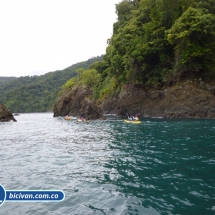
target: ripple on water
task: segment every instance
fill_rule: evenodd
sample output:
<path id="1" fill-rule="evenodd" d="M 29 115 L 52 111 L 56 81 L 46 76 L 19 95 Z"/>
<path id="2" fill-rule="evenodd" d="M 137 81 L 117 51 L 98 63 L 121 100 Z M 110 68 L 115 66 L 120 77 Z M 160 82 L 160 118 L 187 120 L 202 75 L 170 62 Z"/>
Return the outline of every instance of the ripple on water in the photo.
<path id="1" fill-rule="evenodd" d="M 125 124 L 123 120 L 103 121 L 92 121 L 88 123 L 78 123 L 74 121 L 66 121 L 62 118 L 53 118 L 51 113 L 45 114 L 21 114 L 17 119 L 18 123 L 0 123 L 0 143 L 1 147 L 0 154 L 1 167 L 0 176 L 1 184 L 7 189 L 48 189 L 59 189 L 64 191 L 66 196 L 63 202 L 55 203 L 6 203 L 0 208 L 3 214 L 14 214 L 18 211 L 23 214 L 159 214 L 210 214 L 214 212 L 215 186 L 214 163 L 215 139 L 214 120 L 187 120 L 143 119 L 140 125 Z"/>

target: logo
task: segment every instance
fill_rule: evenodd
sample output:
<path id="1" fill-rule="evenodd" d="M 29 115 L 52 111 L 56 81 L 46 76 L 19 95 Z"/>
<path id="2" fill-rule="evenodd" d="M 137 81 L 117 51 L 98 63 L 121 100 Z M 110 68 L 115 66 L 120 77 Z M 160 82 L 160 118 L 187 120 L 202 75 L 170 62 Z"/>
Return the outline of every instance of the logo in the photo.
<path id="1" fill-rule="evenodd" d="M 4 188 L 0 183 L 0 207 L 4 202 L 6 197 L 6 193 Z"/>
<path id="2" fill-rule="evenodd" d="M 0 207 L 5 201 L 10 202 L 45 202 L 57 202 L 62 201 L 65 197 L 65 195 L 63 191 L 59 190 L 5 190 L 3 186 L 0 183 Z"/>

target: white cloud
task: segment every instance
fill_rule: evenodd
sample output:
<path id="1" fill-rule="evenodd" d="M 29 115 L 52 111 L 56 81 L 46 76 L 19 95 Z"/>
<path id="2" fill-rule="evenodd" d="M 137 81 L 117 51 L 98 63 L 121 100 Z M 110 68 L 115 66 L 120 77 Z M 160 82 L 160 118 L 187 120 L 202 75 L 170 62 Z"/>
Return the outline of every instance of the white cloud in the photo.
<path id="1" fill-rule="evenodd" d="M 0 0 L 0 76 L 12 76 L 37 75 L 52 71 L 63 69 L 75 63 L 86 60 L 92 57 L 104 54 L 107 45 L 106 40 L 112 36 L 112 31 L 113 23 L 116 22 L 115 5 L 120 0 L 80 0 L 78 1 L 68 0 Z"/>

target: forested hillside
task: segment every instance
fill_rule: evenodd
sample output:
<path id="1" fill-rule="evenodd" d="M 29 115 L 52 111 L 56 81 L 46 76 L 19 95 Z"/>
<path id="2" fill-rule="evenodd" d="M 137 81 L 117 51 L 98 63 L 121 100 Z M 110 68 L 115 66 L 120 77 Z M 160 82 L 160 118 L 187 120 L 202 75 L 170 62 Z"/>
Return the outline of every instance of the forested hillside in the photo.
<path id="1" fill-rule="evenodd" d="M 99 108 L 101 113 L 113 113 L 121 116 L 125 116 L 129 113 L 138 114 L 146 117 L 185 118 L 215 118 L 214 108 L 215 84 L 215 0 L 140 0 L 124 0 L 116 5 L 116 12 L 118 16 L 118 20 L 113 26 L 113 34 L 111 38 L 107 40 L 108 44 L 104 57 L 102 61 L 93 63 L 87 70 L 79 70 L 79 75 L 69 80 L 62 88 L 65 92 L 62 96 L 56 103 L 54 110 L 54 116 L 62 116 L 67 114 L 80 116 L 83 115 L 95 117 Z M 74 102 L 80 101 L 80 98 L 85 101 L 74 106 Z"/>
<path id="2" fill-rule="evenodd" d="M 111 77 L 115 77 L 117 82 L 132 83 L 143 83 L 149 86 L 163 83 L 168 80 L 172 79 L 177 81 L 186 78 L 201 78 L 208 81 L 215 76 L 215 2 L 212 0 L 199 1 L 201 0 L 188 0 L 184 1 L 180 0 L 135 0 L 131 1 L 125 0 L 115 6 L 118 17 L 118 22 L 114 24 L 113 31 L 113 36 L 109 41 L 109 45 L 103 62 L 107 67 L 107 74 Z"/>
<path id="3" fill-rule="evenodd" d="M 0 103 L 5 104 L 10 111 L 15 112 L 40 112 L 51 111 L 57 95 L 61 88 L 61 87 L 67 80 L 76 75 L 76 69 L 81 68 L 87 69 L 93 62 L 97 61 L 101 61 L 103 56 L 99 56 L 90 59 L 86 61 L 75 64 L 63 70 L 56 71 L 54 72 L 50 72 L 44 75 L 38 76 L 34 76 L 30 77 L 28 76 L 16 78 L 12 78 L 9 81 L 9 77 L 0 77 L 1 85 L 0 83 Z M 2 82 L 1 80 L 7 80 L 7 81 Z"/>
<path id="4" fill-rule="evenodd" d="M 102 62 L 91 65 L 91 72 L 95 75 L 97 70 L 99 81 L 93 84 L 94 98 L 102 99 L 109 95 L 119 92 L 122 85 L 129 84 L 140 85 L 147 89 L 156 88 L 160 89 L 165 85 L 169 86 L 185 80 L 202 80 L 209 83 L 215 79 L 215 4 L 214 0 L 207 0 L 203 1 L 197 0 L 132 0 L 124 0 L 116 5 L 116 12 L 118 16 L 118 20 L 113 26 L 113 36 L 108 41 L 108 46 Z M 86 71 L 78 82 L 83 86 L 90 87 L 84 83 L 84 77 Z"/>
<path id="5" fill-rule="evenodd" d="M 0 76 L 0 84 L 4 83 L 8 81 L 16 79 L 16 77 L 4 77 Z"/>

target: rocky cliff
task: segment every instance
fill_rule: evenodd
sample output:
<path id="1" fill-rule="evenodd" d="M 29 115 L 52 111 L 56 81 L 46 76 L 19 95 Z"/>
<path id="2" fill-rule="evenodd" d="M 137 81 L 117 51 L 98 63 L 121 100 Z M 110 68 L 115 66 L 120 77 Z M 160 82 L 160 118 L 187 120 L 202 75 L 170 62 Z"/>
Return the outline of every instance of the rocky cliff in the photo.
<path id="1" fill-rule="evenodd" d="M 65 116 L 67 115 L 79 117 L 83 116 L 90 119 L 98 119 L 102 117 L 102 111 L 90 98 L 92 94 L 93 93 L 89 90 L 81 89 L 76 88 L 62 96 L 63 97 L 59 98 L 55 104 L 54 111 L 54 117 L 61 116 Z"/>
<path id="2" fill-rule="evenodd" d="M 201 89 L 197 87 L 189 85 L 180 85 L 160 90 L 156 90 L 146 91 L 140 88 L 133 88 L 129 90 L 124 90 L 119 97 L 115 97 L 106 101 L 102 105 L 102 110 L 106 113 L 116 113 L 120 116 L 125 116 L 128 114 L 137 114 L 144 117 L 152 117 L 175 118 L 215 118 L 215 95 L 207 90 Z"/>
<path id="3" fill-rule="evenodd" d="M 0 122 L 6 122 L 12 120 L 15 122 L 17 121 L 13 116 L 11 112 L 2 104 L 0 104 Z"/>
<path id="4" fill-rule="evenodd" d="M 129 114 L 137 115 L 144 117 L 152 117 L 175 118 L 215 118 L 215 96 L 211 90 L 211 92 L 205 89 L 202 89 L 196 86 L 190 85 L 184 85 L 183 84 L 160 90 L 155 90 L 147 91 L 140 87 L 133 87 L 135 86 L 125 88 L 116 96 L 108 98 L 101 104 L 97 105 L 86 96 L 89 94 L 85 91 L 80 89 L 67 94 L 58 100 L 55 106 L 54 116 L 63 116 L 69 114 L 74 116 L 79 115 L 85 115 L 94 119 L 101 118 L 102 114 L 117 114 L 118 116 L 125 117 Z"/>

